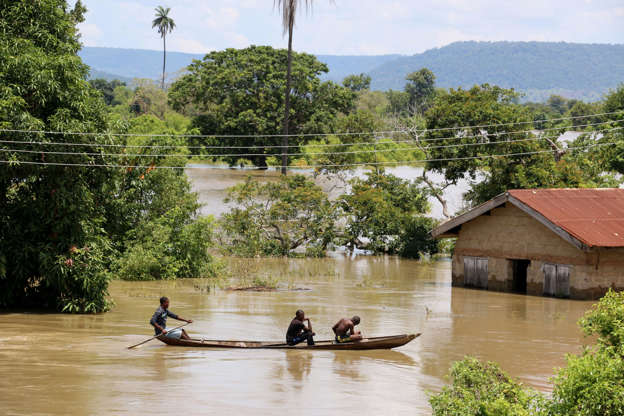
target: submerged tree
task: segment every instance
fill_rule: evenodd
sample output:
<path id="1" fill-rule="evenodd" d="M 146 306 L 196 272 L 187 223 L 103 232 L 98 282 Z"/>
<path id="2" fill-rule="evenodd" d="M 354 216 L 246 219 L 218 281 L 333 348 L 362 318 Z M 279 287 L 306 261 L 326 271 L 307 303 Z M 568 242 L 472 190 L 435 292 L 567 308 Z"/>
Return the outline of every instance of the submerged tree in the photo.
<path id="1" fill-rule="evenodd" d="M 269 255 L 286 256 L 292 255 L 298 247 L 304 247 L 307 255 L 314 256 L 321 256 L 335 237 L 335 222 L 338 216 L 338 212 L 321 188 L 302 175 L 283 176 L 276 182 L 260 183 L 250 177 L 244 182 L 229 189 L 226 202 L 233 202 L 237 206 L 224 215 L 221 224 L 225 235 L 224 239 L 225 249 L 233 254 L 243 256 Z"/>
<path id="2" fill-rule="evenodd" d="M 175 23 L 173 19 L 169 16 L 170 8 L 164 8 L 161 6 L 159 6 L 155 9 L 156 13 L 155 18 L 152 22 L 152 28 L 158 28 L 158 32 L 163 40 L 163 70 L 162 75 L 161 88 L 164 89 L 165 87 L 166 58 L 166 35 L 172 32 L 175 27 Z"/>

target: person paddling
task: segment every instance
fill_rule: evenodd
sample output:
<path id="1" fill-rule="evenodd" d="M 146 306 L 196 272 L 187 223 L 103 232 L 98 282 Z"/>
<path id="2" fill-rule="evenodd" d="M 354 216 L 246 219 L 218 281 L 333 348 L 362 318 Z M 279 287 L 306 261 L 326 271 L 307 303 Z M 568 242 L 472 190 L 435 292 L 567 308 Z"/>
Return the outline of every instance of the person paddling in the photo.
<path id="1" fill-rule="evenodd" d="M 312 330 L 310 319 L 305 317 L 304 311 L 297 309 L 295 318 L 291 322 L 287 330 L 286 337 L 286 341 L 288 345 L 293 346 L 298 344 L 306 340 L 308 345 L 314 345 L 313 337 L 315 334 Z M 306 327 L 304 323 L 307 320 L 308 326 Z"/>
<path id="2" fill-rule="evenodd" d="M 353 342 L 362 340 L 363 338 L 360 331 L 355 331 L 354 327 L 360 323 L 360 319 L 359 316 L 353 316 L 351 319 L 341 318 L 332 328 L 336 336 L 335 340 L 338 343 Z"/>
<path id="3" fill-rule="evenodd" d="M 166 297 L 160 297 L 160 305 L 156 310 L 150 320 L 150 324 L 154 327 L 155 335 L 163 334 L 170 338 L 182 339 L 189 340 L 190 338 L 185 330 L 182 328 L 170 331 L 166 330 L 166 321 L 168 317 L 181 321 L 191 323 L 194 321 L 185 319 L 168 310 L 169 304 L 169 299 Z"/>

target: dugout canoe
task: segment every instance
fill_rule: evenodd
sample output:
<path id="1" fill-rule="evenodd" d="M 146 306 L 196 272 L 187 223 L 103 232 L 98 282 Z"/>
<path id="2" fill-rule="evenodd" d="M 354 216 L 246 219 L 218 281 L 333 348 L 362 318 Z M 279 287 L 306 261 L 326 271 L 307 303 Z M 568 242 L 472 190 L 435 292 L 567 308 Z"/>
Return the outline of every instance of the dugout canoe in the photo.
<path id="1" fill-rule="evenodd" d="M 170 338 L 163 336 L 158 337 L 159 340 L 170 346 L 197 347 L 219 349 L 294 349 L 317 350 L 361 350 L 390 349 L 399 347 L 408 343 L 420 335 L 420 333 L 416 334 L 406 334 L 390 336 L 364 338 L 363 340 L 357 342 L 337 343 L 332 340 L 315 341 L 315 345 L 309 346 L 304 342 L 295 346 L 291 346 L 282 342 L 242 341 L 195 339 L 187 340 Z"/>

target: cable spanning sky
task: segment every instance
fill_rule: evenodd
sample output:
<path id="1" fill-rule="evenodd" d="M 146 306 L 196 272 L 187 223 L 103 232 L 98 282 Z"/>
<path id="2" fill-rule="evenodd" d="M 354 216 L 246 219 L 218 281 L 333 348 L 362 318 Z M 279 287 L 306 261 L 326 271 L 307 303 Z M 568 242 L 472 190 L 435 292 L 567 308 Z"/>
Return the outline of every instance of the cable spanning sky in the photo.
<path id="1" fill-rule="evenodd" d="M 624 43 L 624 0 L 618 0 L 334 0 L 315 0 L 313 8 L 308 14 L 304 10 L 298 17 L 294 43 L 295 50 L 318 54 L 360 55 L 399 54 L 413 54 L 458 41 L 559 41 L 585 43 Z M 253 44 L 286 47 L 286 39 L 282 37 L 281 19 L 271 0 L 82 0 L 89 10 L 85 22 L 79 26 L 85 46 L 95 46 L 160 50 L 162 46 L 161 38 L 151 27 L 155 7 L 161 5 L 172 9 L 170 16 L 175 20 L 177 28 L 168 38 L 168 49 L 181 52 L 204 53 L 229 47 L 240 48 Z"/>

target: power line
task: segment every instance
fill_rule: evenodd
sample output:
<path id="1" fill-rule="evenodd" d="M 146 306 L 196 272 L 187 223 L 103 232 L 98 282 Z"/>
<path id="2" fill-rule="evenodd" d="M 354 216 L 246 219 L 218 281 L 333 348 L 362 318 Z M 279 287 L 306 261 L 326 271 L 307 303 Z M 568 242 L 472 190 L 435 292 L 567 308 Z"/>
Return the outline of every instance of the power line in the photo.
<path id="1" fill-rule="evenodd" d="M 103 157 L 144 158 L 183 157 L 201 157 L 208 158 L 231 157 L 244 157 L 267 156 L 267 153 L 243 153 L 221 154 L 185 154 L 181 153 L 151 154 L 104 153 L 96 152 L 73 152 L 51 151 L 16 149 L 0 149 L 0 152 L 9 153 L 16 153 L 62 155 L 97 156 Z M 481 142 L 440 145 L 421 147 L 405 147 L 386 149 L 378 149 L 347 151 L 327 152 L 307 152 L 289 153 L 289 156 L 306 156 L 360 154 L 367 153 L 375 154 L 402 151 L 412 151 L 417 150 L 424 151 L 432 149 L 453 148 L 473 146 L 483 146 L 499 144 L 509 144 L 521 142 L 536 141 L 544 140 L 544 138 L 540 136 L 522 139 Z M 616 127 L 612 128 L 592 131 L 591 133 L 599 133 L 624 129 L 624 127 Z M 395 142 L 389 142 L 386 144 L 392 144 Z"/>
<path id="2" fill-rule="evenodd" d="M 385 165 L 410 164 L 428 162 L 458 161 L 463 160 L 485 159 L 503 157 L 534 155 L 538 154 L 553 153 L 552 149 L 537 151 L 488 155 L 471 156 L 450 158 L 426 159 L 399 161 L 341 164 L 330 164 L 310 165 L 299 167 L 289 167 L 289 169 L 305 169 L 337 167 L 353 167 L 362 166 Z M 229 167 L 225 168 L 221 168 L 208 165 L 192 166 L 137 165 L 121 165 L 101 164 L 77 163 L 42 162 L 11 160 L 0 160 L 0 163 L 9 164 L 43 165 L 71 167 L 98 167 L 132 169 L 150 168 L 151 169 L 233 169 Z M 608 142 L 604 143 L 599 143 L 583 146 L 568 147 L 564 150 L 575 150 L 619 144 L 618 142 Z M 257 167 L 249 168 L 256 171 Z"/>
<path id="3" fill-rule="evenodd" d="M 516 122 L 480 125 L 450 127 L 427 129 L 403 130 L 393 130 L 369 132 L 346 132 L 324 133 L 280 134 L 242 135 L 192 134 L 143 134 L 139 133 L 85 132 L 59 131 L 34 130 L 16 129 L 0 129 L 0 132 L 11 133 L 26 133 L 37 134 L 60 135 L 97 136 L 132 137 L 141 137 L 145 136 L 156 137 L 173 137 L 196 138 L 262 138 L 295 137 L 313 137 L 336 136 L 352 136 L 372 134 L 386 134 L 405 133 L 420 134 L 428 132 L 455 130 L 461 130 L 492 127 L 541 123 L 546 123 L 554 121 L 569 120 L 604 116 L 622 113 L 624 110 L 618 110 L 618 111 L 575 116 L 562 117 L 545 120 L 520 121 Z"/>
<path id="4" fill-rule="evenodd" d="M 13 144 L 27 144 L 47 146 L 86 146 L 101 147 L 128 148 L 173 149 L 247 149 L 255 147 L 267 149 L 294 148 L 303 147 L 300 145 L 258 145 L 236 146 L 198 146 L 176 145 L 132 145 L 101 143 L 83 143 L 28 141 L 28 142 L 16 140 L 0 140 L 0 143 Z M 303 146 L 320 147 L 344 147 L 370 144 L 375 145 L 389 143 L 403 143 L 426 142 L 448 140 L 462 140 L 472 138 L 483 138 L 489 136 L 498 137 L 508 135 L 540 132 L 561 131 L 564 127 L 553 128 L 538 130 L 535 129 L 493 133 L 473 135 L 418 139 L 398 140 L 394 140 L 387 142 L 380 141 L 372 142 L 344 143 L 334 143 L 336 144 L 325 143 L 313 144 L 309 143 Z M 596 126 L 608 123 L 619 123 L 623 120 L 607 120 L 607 121 L 584 124 L 575 126 L 575 128 Z M 144 134 L 140 137 L 159 137 L 159 135 Z M 381 137 L 381 139 L 391 139 L 388 137 Z M 581 133 L 594 133 L 595 131 Z M 375 135 L 372 132 L 367 134 Z"/>

